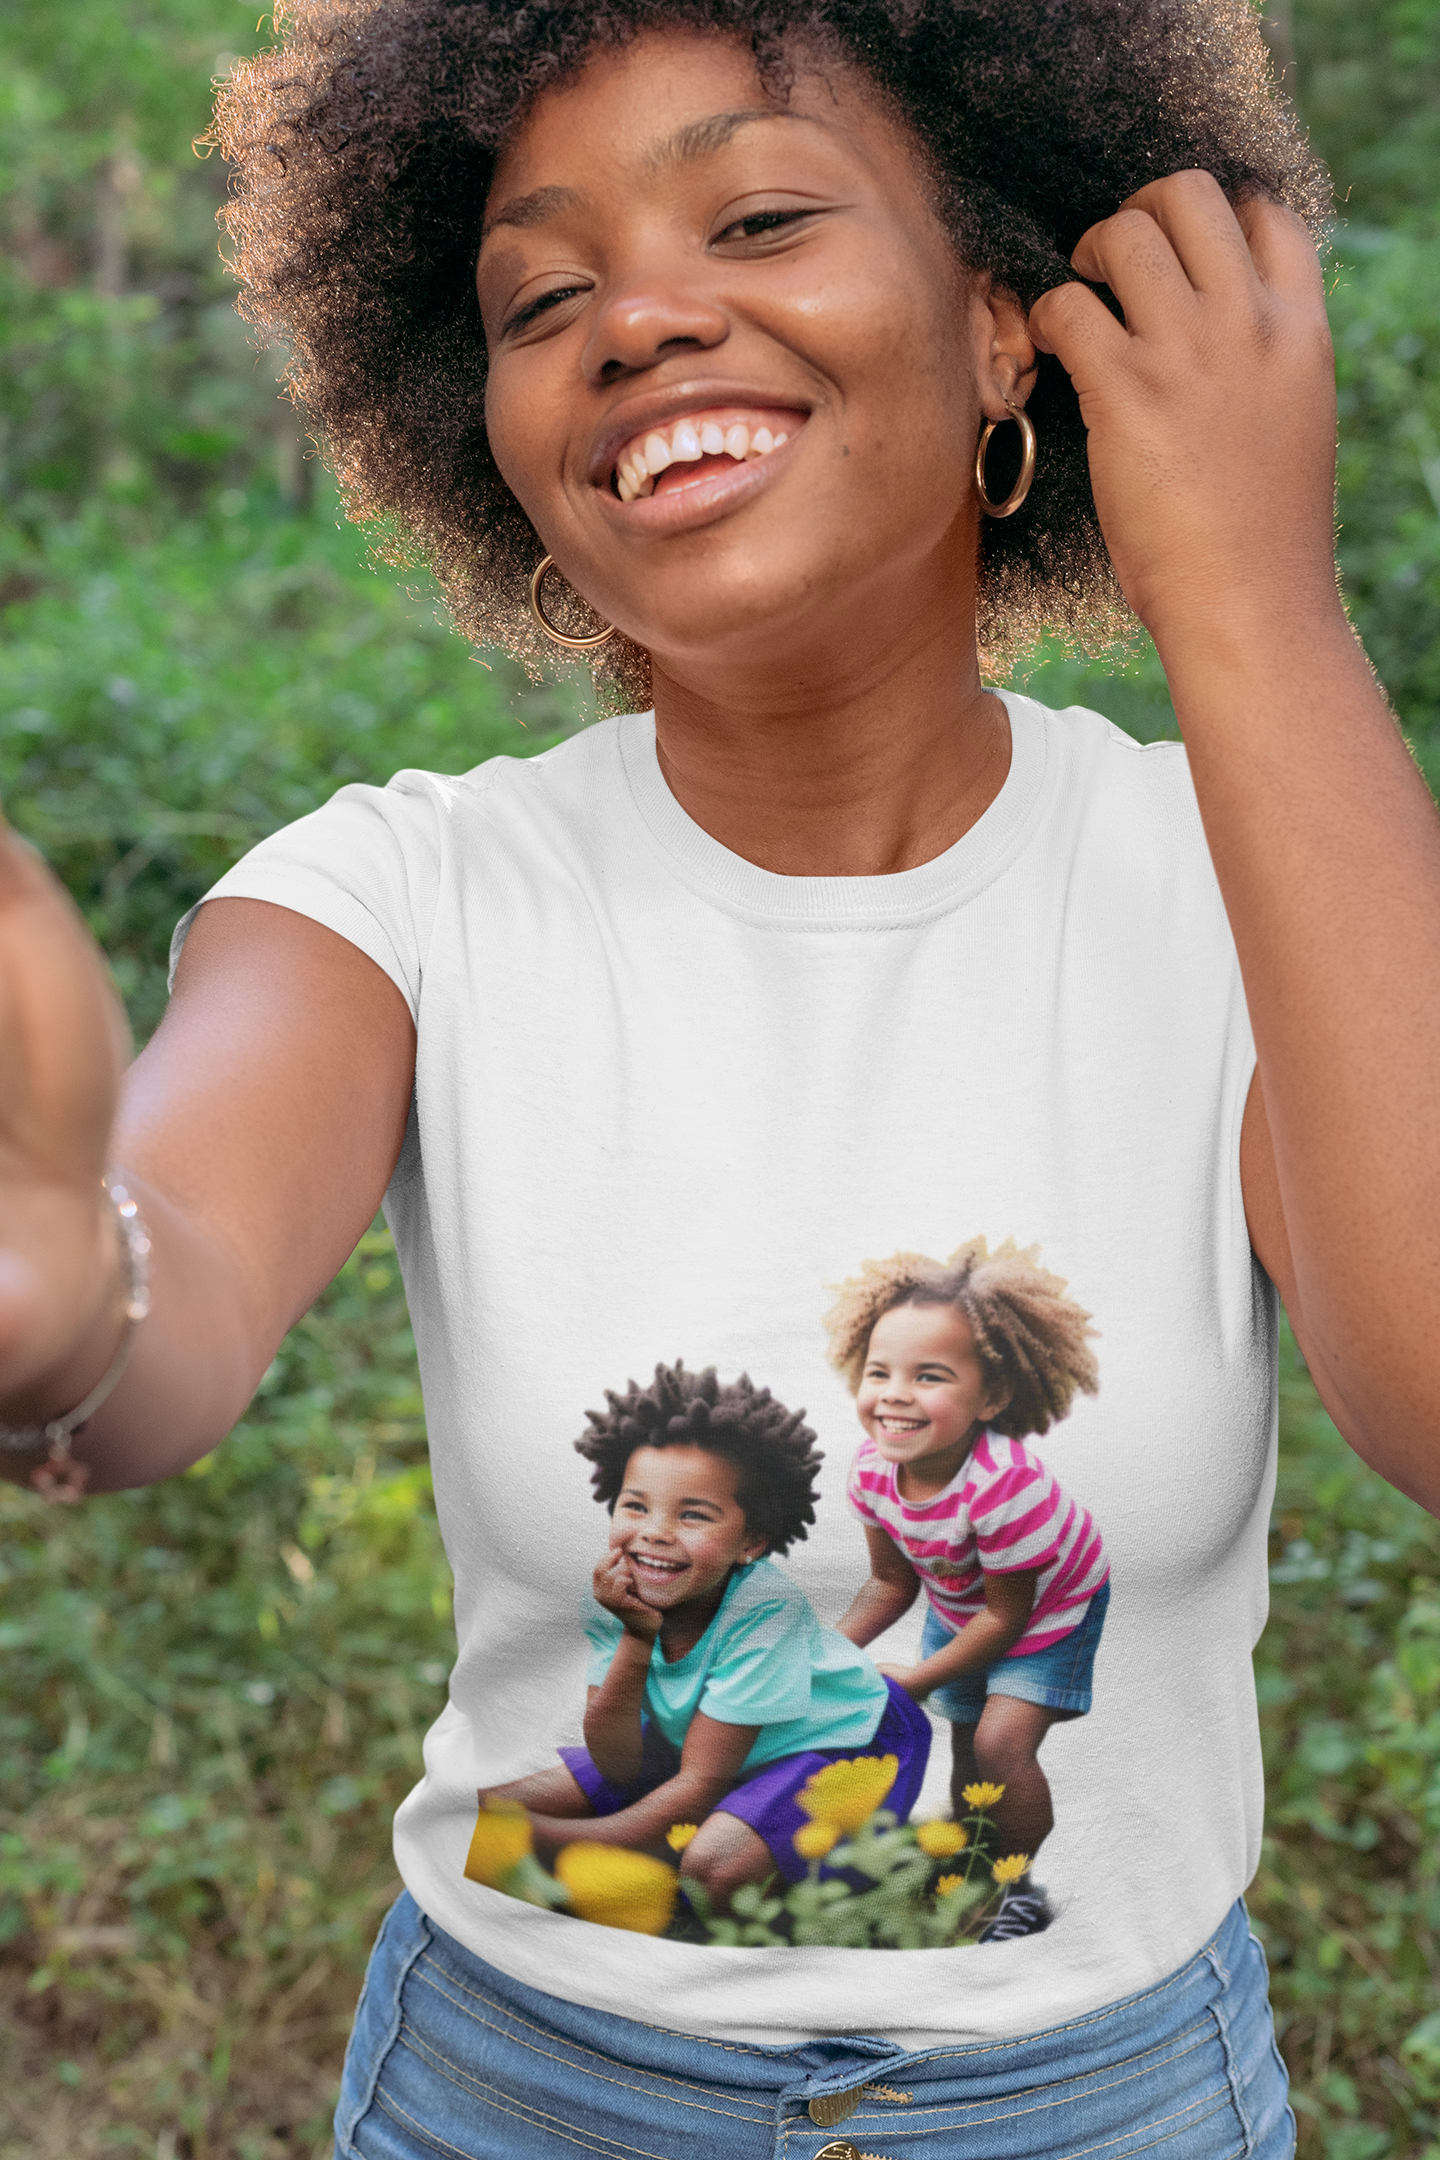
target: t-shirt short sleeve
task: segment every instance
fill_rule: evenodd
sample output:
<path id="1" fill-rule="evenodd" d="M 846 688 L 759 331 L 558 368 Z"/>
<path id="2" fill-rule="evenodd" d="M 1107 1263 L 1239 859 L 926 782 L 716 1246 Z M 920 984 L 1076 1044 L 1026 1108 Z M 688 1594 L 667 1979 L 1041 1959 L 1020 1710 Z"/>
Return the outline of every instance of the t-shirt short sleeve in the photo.
<path id="1" fill-rule="evenodd" d="M 804 1613 L 779 1599 L 763 1601 L 735 1618 L 717 1652 L 697 1708 L 719 1722 L 745 1726 L 786 1722 L 804 1717 L 810 1708 L 811 1646 Z"/>
<path id="2" fill-rule="evenodd" d="M 435 914 L 448 792 L 463 784 L 438 775 L 402 771 L 384 789 L 355 783 L 341 788 L 324 806 L 263 840 L 237 863 L 178 924 L 171 945 L 171 980 L 198 907 L 220 898 L 259 899 L 303 915 L 338 933 L 374 961 L 398 987 L 417 1017 L 426 951 Z"/>

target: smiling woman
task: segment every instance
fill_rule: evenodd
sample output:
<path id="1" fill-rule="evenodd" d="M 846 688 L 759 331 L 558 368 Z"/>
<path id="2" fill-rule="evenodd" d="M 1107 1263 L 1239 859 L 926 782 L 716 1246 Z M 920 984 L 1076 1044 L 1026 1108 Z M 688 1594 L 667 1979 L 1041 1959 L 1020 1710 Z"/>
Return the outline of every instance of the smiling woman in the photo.
<path id="1" fill-rule="evenodd" d="M 1262 1829 L 1251 1652 L 1264 1611 L 1278 1290 L 1336 1423 L 1403 1490 L 1439 1506 L 1440 846 L 1433 809 L 1343 614 L 1333 564 L 1334 385 L 1314 239 L 1325 197 L 1241 0 L 693 0 L 592 10 L 434 0 L 295 0 L 276 50 L 231 78 L 220 107 L 247 308 L 296 353 L 296 382 L 352 496 L 437 563 L 461 627 L 535 658 L 558 627 L 640 702 L 539 758 L 354 788 L 254 850 L 179 927 L 171 1010 L 128 1076 L 98 958 L 33 856 L 0 839 L 0 1402 L 6 1463 L 53 1499 L 164 1477 L 214 1447 L 384 1197 L 416 1326 L 439 1515 L 456 1576 L 457 1666 L 395 1839 L 405 1885 L 371 1962 L 336 2122 L 343 2159 L 557 2160 L 578 2150 L 676 2160 L 717 2136 L 730 2160 L 856 2160 L 860 2146 L 932 2160 L 1146 2152 L 1284 2160 L 1294 2131 L 1243 1903 Z M 1186 742 L 1142 751 L 1098 716 L 987 689 L 979 657 L 1041 624 L 1105 632 L 1124 602 L 1154 635 Z M 570 1440 L 602 1371 L 634 1380 Z M 151 1306 L 138 1320 L 131 1259 L 144 1250 Z"/>
<path id="2" fill-rule="evenodd" d="M 329 445 L 354 515 L 391 520 L 397 555 L 413 547 L 437 569 L 463 632 L 535 663 L 546 653 L 525 599 L 543 545 L 524 489 L 501 470 L 487 375 L 538 340 L 586 338 L 608 273 L 593 212 L 629 161 L 639 166 L 700 320 L 671 333 L 714 352 L 718 304 L 732 332 L 721 373 L 738 388 L 733 319 L 752 293 L 800 318 L 772 329 L 791 348 L 802 416 L 819 387 L 805 368 L 817 303 L 854 317 L 856 250 L 881 239 L 892 287 L 879 335 L 940 367 L 923 256 L 943 233 L 965 263 L 1026 306 L 1063 278 L 1080 235 L 1146 182 L 1187 165 L 1293 205 L 1317 231 L 1329 204 L 1324 172 L 1268 88 L 1263 50 L 1244 0 L 1091 0 L 1058 8 L 1029 0 L 922 0 L 920 5 L 635 4 L 586 9 L 419 5 L 293 7 L 282 49 L 236 68 L 220 100 L 216 132 L 238 180 L 228 220 L 251 319 L 292 345 L 296 392 Z M 1078 403 L 1063 366 L 1042 355 L 1028 403 L 1040 443 L 1038 477 L 1022 515 L 983 528 L 978 603 L 982 645 L 999 660 L 1048 625 L 1103 646 L 1127 620 L 1096 520 Z M 643 140 L 575 89 L 578 69 L 592 87 L 635 41 L 688 26 L 728 59 L 708 85 L 649 45 L 644 70 L 652 95 Z M 626 702 L 647 702 L 648 646 L 638 624 L 600 658 Z M 903 460 L 928 467 L 935 444 L 879 413 L 890 488 L 904 491 Z M 581 109 L 585 131 L 549 163 L 515 123 L 553 89 L 547 134 L 567 134 Z M 881 238 L 872 164 L 908 152 L 907 199 L 886 205 L 896 230 Z M 872 157 L 870 200 L 853 201 L 844 150 L 860 107 Z M 489 355 L 470 279 L 483 213 Z M 772 437 L 790 432 L 786 407 L 772 419 L 762 380 L 760 418 Z M 630 464 L 648 498 L 644 436 Z M 558 558 L 597 602 L 580 561 Z M 997 444 L 997 498 L 1009 482 Z"/>

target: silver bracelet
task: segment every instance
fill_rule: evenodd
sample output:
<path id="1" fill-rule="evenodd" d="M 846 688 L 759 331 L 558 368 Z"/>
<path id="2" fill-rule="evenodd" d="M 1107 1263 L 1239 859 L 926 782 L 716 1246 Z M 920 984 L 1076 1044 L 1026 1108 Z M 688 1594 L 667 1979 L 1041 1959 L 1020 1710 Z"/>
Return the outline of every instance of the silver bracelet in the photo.
<path id="1" fill-rule="evenodd" d="M 89 1470 L 71 1457 L 71 1438 L 103 1404 L 119 1382 L 130 1360 L 139 1326 L 150 1310 L 149 1256 L 152 1242 L 134 1199 L 118 1177 L 103 1178 L 102 1187 L 115 1213 L 125 1278 L 124 1329 L 116 1351 L 103 1376 L 76 1407 L 64 1415 L 33 1426 L 16 1428 L 0 1425 L 0 1450 L 21 1454 L 45 1445 L 48 1459 L 31 1472 L 31 1482 L 47 1501 L 76 1501 L 82 1496 Z"/>

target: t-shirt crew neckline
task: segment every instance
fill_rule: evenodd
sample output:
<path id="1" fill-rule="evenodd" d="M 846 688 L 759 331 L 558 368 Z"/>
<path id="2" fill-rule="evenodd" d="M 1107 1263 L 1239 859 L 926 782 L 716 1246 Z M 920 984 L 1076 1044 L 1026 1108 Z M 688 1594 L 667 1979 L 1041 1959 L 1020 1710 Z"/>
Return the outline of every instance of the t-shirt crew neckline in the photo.
<path id="1" fill-rule="evenodd" d="M 1045 709 L 1017 693 L 997 691 L 1010 719 L 1011 755 L 1007 777 L 986 811 L 952 847 L 929 862 L 909 870 L 874 876 L 836 877 L 789 876 L 765 870 L 723 846 L 692 819 L 672 794 L 658 762 L 653 711 L 624 717 L 614 737 L 631 800 L 649 834 L 687 886 L 752 921 L 783 927 L 867 929 L 905 927 L 963 906 L 997 878 L 1024 845 L 1040 815 L 1053 777 Z"/>

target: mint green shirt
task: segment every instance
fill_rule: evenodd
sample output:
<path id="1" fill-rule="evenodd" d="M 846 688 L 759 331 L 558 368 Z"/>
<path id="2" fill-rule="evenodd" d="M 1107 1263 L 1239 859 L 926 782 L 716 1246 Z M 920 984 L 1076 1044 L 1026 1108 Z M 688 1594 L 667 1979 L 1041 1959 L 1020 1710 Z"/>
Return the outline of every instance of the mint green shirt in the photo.
<path id="1" fill-rule="evenodd" d="M 889 1701 L 885 1681 L 867 1655 L 837 1631 L 820 1624 L 807 1598 L 772 1561 L 765 1559 L 735 1568 L 718 1610 L 700 1640 L 683 1659 L 667 1662 L 657 1642 L 652 1655 L 644 1700 L 647 1715 L 678 1751 L 698 1710 L 720 1722 L 762 1728 L 743 1765 L 747 1771 L 807 1750 L 859 1748 L 872 1739 Z M 591 1600 L 585 1626 L 593 1650 L 586 1681 L 593 1687 L 603 1683 L 623 1633 L 622 1621 Z"/>

